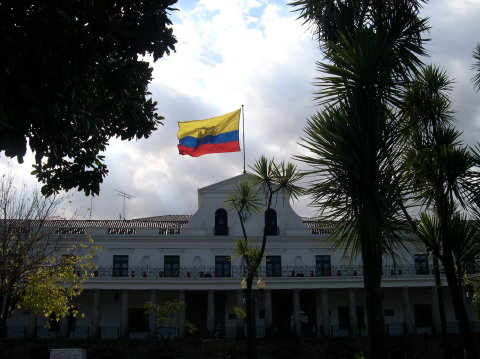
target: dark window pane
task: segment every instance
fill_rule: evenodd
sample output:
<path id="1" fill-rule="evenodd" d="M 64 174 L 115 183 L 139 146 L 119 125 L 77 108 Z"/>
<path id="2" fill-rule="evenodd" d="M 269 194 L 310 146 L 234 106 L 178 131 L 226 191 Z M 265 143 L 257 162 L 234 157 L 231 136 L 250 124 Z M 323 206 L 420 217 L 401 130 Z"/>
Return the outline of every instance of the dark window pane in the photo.
<path id="1" fill-rule="evenodd" d="M 114 255 L 113 258 L 113 276 L 116 277 L 127 277 L 128 275 L 128 255 Z"/>
<path id="2" fill-rule="evenodd" d="M 276 210 L 270 209 L 265 212 L 265 229 L 266 235 L 273 236 L 277 236 L 279 233 L 277 223 L 277 215 L 275 211 Z"/>
<path id="3" fill-rule="evenodd" d="M 167 277 L 179 277 L 180 260 L 180 256 L 174 255 L 166 255 L 164 258 L 164 276 Z"/>
<path id="4" fill-rule="evenodd" d="M 431 305 L 425 304 L 420 304 L 418 305 L 414 305 L 414 309 L 415 325 L 418 327 L 431 327 L 433 322 L 432 319 L 432 312 Z"/>
<path id="5" fill-rule="evenodd" d="M 349 328 L 350 321 L 349 314 L 349 308 L 346 306 L 340 306 L 337 308 L 338 312 L 338 325 L 340 330 L 348 330 Z"/>
<path id="6" fill-rule="evenodd" d="M 215 213 L 215 225 L 214 234 L 217 235 L 227 235 L 229 234 L 228 227 L 228 215 L 226 210 L 222 208 L 218 209 Z"/>
<path id="7" fill-rule="evenodd" d="M 427 254 L 415 254 L 414 256 L 415 270 L 416 274 L 423 275 L 429 274 L 428 259 L 428 258 Z"/>
<path id="8" fill-rule="evenodd" d="M 60 331 L 60 325 L 61 321 L 57 318 L 55 314 L 51 314 L 48 319 L 49 323 L 48 331 L 53 331 L 57 332 Z"/>
<path id="9" fill-rule="evenodd" d="M 316 276 L 331 276 L 331 259 L 330 255 L 316 255 Z"/>
<path id="10" fill-rule="evenodd" d="M 148 317 L 145 312 L 146 311 L 142 308 L 129 308 L 128 311 L 128 326 L 130 331 L 147 331 L 148 329 Z"/>
<path id="11" fill-rule="evenodd" d="M 266 259 L 266 276 L 269 277 L 281 277 L 282 275 L 281 262 L 281 256 L 267 256 Z"/>
<path id="12" fill-rule="evenodd" d="M 230 256 L 215 256 L 215 276 L 218 277 L 231 277 L 231 260 Z"/>
<path id="13" fill-rule="evenodd" d="M 365 329 L 365 322 L 363 306 L 357 306 L 356 309 L 357 321 L 358 329 Z"/>

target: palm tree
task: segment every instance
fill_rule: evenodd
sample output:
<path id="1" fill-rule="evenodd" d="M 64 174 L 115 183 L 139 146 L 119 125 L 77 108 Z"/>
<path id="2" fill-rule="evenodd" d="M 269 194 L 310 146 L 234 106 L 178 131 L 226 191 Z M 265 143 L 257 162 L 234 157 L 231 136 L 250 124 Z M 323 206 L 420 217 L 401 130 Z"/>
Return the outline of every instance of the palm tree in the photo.
<path id="1" fill-rule="evenodd" d="M 479 91 L 480 89 L 480 43 L 477 43 L 472 55 L 475 61 L 476 62 L 472 65 L 472 69 L 477 72 L 474 76 L 472 80 L 477 91 Z"/>
<path id="2" fill-rule="evenodd" d="M 309 120 L 301 144 L 309 153 L 296 157 L 313 168 L 308 172 L 313 178 L 308 189 L 313 204 L 337 222 L 337 229 L 332 239 L 346 248 L 362 256 L 369 337 L 369 358 L 385 358 L 385 335 L 381 289 L 382 267 L 382 257 L 392 251 L 398 243 L 398 229 L 402 226 L 399 207 L 396 203 L 399 191 L 397 178 L 398 164 L 391 159 L 398 158 L 401 146 L 397 108 L 400 90 L 411 74 L 421 62 L 419 56 L 424 55 L 422 32 L 428 28 L 425 19 L 420 19 L 418 13 L 420 2 L 403 0 L 382 2 L 353 0 L 348 1 L 320 0 L 306 0 L 293 2 L 304 21 L 313 25 L 325 56 L 325 60 L 317 66 L 324 75 L 319 78 L 316 99 L 325 107 Z"/>
<path id="3" fill-rule="evenodd" d="M 264 255 L 267 238 L 267 226 L 264 227 L 261 247 L 250 245 L 245 227 L 245 217 L 246 213 L 259 212 L 263 206 L 267 212 L 271 209 L 274 199 L 281 200 L 297 199 L 304 191 L 296 184 L 302 177 L 295 165 L 283 161 L 277 164 L 274 160 L 268 160 L 263 156 L 250 167 L 253 172 L 249 172 L 249 180 L 238 184 L 231 197 L 227 199 L 230 209 L 237 213 L 241 226 L 243 238 L 236 241 L 234 251 L 241 256 L 245 264 L 245 278 L 246 284 L 245 299 L 247 334 L 247 350 L 249 359 L 256 359 L 254 312 L 254 299 L 252 295 L 253 282 Z"/>
<path id="4" fill-rule="evenodd" d="M 452 84 L 445 72 L 432 65 L 423 68 L 404 94 L 403 114 L 405 121 L 405 133 L 409 148 L 404 158 L 406 187 L 412 194 L 411 198 L 430 212 L 430 216 L 422 214 L 420 230 L 405 210 L 405 213 L 412 228 L 431 250 L 434 255 L 442 261 L 456 317 L 459 322 L 459 328 L 468 358 L 478 358 L 464 302 L 463 278 L 466 262 L 464 258 L 466 250 L 473 254 L 473 239 L 477 239 L 475 228 L 470 226 L 461 212 L 469 209 L 471 191 L 477 181 L 478 175 L 473 171 L 475 162 L 473 154 L 460 140 L 460 133 L 452 126 L 453 116 L 448 95 Z"/>

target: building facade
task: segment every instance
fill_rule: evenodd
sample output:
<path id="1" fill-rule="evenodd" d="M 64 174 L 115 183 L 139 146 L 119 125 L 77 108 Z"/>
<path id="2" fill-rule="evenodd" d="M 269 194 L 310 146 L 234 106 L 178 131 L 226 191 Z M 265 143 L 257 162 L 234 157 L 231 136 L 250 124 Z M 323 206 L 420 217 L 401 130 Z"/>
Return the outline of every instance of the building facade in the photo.
<path id="1" fill-rule="evenodd" d="M 235 338 L 242 337 L 245 331 L 243 319 L 235 315 L 234 307 L 243 307 L 244 295 L 241 283 L 244 274 L 241 259 L 233 253 L 233 242 L 242 235 L 238 217 L 229 210 L 225 201 L 232 193 L 235 183 L 247 179 L 244 174 L 198 190 L 198 209 L 194 215 L 171 215 L 132 220 L 95 220 L 50 222 L 57 232 L 73 239 L 89 234 L 101 248 L 95 254 L 94 260 L 97 267 L 93 272 L 93 277 L 84 284 L 85 291 L 76 299 L 76 305 L 83 318 L 66 318 L 47 329 L 45 319 L 23 311 L 18 311 L 9 319 L 7 334 L 9 338 L 30 337 L 46 338 L 59 337 L 79 339 L 93 338 L 110 339 L 124 338 L 141 339 L 152 337 L 186 337 L 184 323 L 186 318 L 199 329 L 193 336 L 204 338 L 216 337 Z M 258 337 L 288 336 L 325 337 L 367 336 L 361 259 L 345 252 L 340 248 L 334 249 L 326 239 L 329 229 L 328 224 L 317 219 L 301 218 L 292 209 L 288 199 L 278 197 L 274 201 L 273 210 L 267 213 L 254 214 L 246 218 L 246 229 L 250 242 L 260 245 L 264 228 L 268 235 L 265 259 L 257 275 L 266 283 L 265 289 L 255 289 L 255 318 Z M 399 253 L 395 259 L 385 259 L 382 284 L 383 288 L 386 329 L 388 335 L 427 334 L 440 331 L 439 308 L 431 261 L 424 247 L 417 245 Z M 178 314 L 176 326 L 159 327 L 152 316 L 146 316 L 143 307 L 145 302 L 161 303 L 178 298 L 187 304 L 186 310 Z M 447 288 L 443 287 L 448 331 L 454 334 L 458 331 Z M 476 315 L 472 304 L 467 302 L 470 318 L 476 331 Z"/>

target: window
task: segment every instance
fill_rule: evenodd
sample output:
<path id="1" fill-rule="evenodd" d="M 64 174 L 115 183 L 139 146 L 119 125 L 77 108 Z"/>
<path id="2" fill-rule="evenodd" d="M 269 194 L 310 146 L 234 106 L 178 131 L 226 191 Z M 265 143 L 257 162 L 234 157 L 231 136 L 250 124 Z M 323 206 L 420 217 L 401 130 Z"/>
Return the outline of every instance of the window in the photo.
<path id="1" fill-rule="evenodd" d="M 265 229 L 266 235 L 272 236 L 276 236 L 280 233 L 279 232 L 277 224 L 277 215 L 275 211 L 276 210 L 270 209 L 265 212 Z"/>
<path id="2" fill-rule="evenodd" d="M 267 256 L 266 259 L 266 276 L 269 277 L 281 277 L 282 275 L 281 260 L 281 256 Z"/>
<path id="3" fill-rule="evenodd" d="M 432 312 L 431 305 L 425 304 L 419 304 L 413 306 L 414 308 L 414 312 L 415 324 L 417 327 L 431 327 L 433 323 L 432 316 Z"/>
<path id="4" fill-rule="evenodd" d="M 130 331 L 147 331 L 148 329 L 148 317 L 145 312 L 146 311 L 142 308 L 129 308 L 128 311 L 128 326 Z"/>
<path id="5" fill-rule="evenodd" d="M 407 352 L 405 351 L 400 350 L 390 351 L 390 358 L 393 359 L 406 359 L 407 357 Z"/>
<path id="6" fill-rule="evenodd" d="M 48 331 L 55 332 L 59 332 L 60 330 L 60 320 L 55 314 L 51 314 L 48 318 L 49 325 L 48 327 Z"/>
<path id="7" fill-rule="evenodd" d="M 167 277 L 179 277 L 180 260 L 180 256 L 174 255 L 166 255 L 164 258 L 164 276 Z"/>
<path id="8" fill-rule="evenodd" d="M 128 275 L 128 255 L 114 255 L 113 258 L 113 277 L 127 277 Z"/>
<path id="9" fill-rule="evenodd" d="M 338 310 L 338 319 L 339 329 L 342 330 L 349 330 L 350 324 L 350 320 L 349 307 L 347 306 L 339 306 L 337 310 Z M 359 330 L 365 329 L 365 320 L 364 315 L 363 306 L 356 306 L 355 310 L 356 312 L 357 322 L 357 326 Z"/>
<path id="10" fill-rule="evenodd" d="M 76 311 L 79 309 L 77 308 L 74 308 L 70 309 L 70 312 L 67 318 L 67 324 L 68 332 L 72 332 L 76 330 L 76 315 L 74 315 L 74 311 Z"/>
<path id="11" fill-rule="evenodd" d="M 330 255 L 316 255 L 316 267 L 315 272 L 316 270 L 316 276 L 331 276 L 331 259 Z"/>
<path id="12" fill-rule="evenodd" d="M 424 275 L 429 274 L 428 262 L 428 258 L 427 254 L 414 254 L 415 272 L 418 275 Z"/>
<path id="13" fill-rule="evenodd" d="M 384 312 L 384 316 L 392 316 L 393 318 L 394 314 L 394 309 L 385 309 Z"/>
<path id="14" fill-rule="evenodd" d="M 361 329 L 365 329 L 366 326 L 365 323 L 364 313 L 363 306 L 357 306 L 356 309 L 357 321 L 358 329 L 363 330 Z"/>
<path id="15" fill-rule="evenodd" d="M 231 260 L 230 256 L 215 256 L 215 276 L 218 277 L 230 277 L 231 275 Z"/>
<path id="16" fill-rule="evenodd" d="M 217 235 L 227 235 L 229 234 L 228 221 L 228 215 L 226 210 L 222 208 L 219 208 L 215 213 L 215 223 L 214 234 Z"/>
<path id="17" fill-rule="evenodd" d="M 348 306 L 340 306 L 337 308 L 338 314 L 338 326 L 340 330 L 348 330 L 349 328 L 350 321 L 349 314 L 349 310 Z"/>

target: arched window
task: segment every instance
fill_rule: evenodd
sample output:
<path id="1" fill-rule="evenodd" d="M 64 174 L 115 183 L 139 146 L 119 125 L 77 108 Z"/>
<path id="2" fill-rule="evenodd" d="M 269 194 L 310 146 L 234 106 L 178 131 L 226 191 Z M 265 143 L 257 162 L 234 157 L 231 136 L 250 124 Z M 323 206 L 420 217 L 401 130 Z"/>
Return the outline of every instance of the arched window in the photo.
<path id="1" fill-rule="evenodd" d="M 151 265 L 151 261 L 149 256 L 144 256 L 142 259 L 142 267 L 147 268 L 145 267 L 150 267 Z"/>
<path id="2" fill-rule="evenodd" d="M 229 234 L 228 221 L 228 215 L 226 210 L 222 208 L 219 208 L 215 213 L 215 225 L 214 234 L 217 235 L 227 235 Z"/>
<path id="3" fill-rule="evenodd" d="M 199 256 L 195 256 L 193 259 L 193 266 L 196 267 L 201 267 L 203 264 L 202 258 Z"/>
<path id="4" fill-rule="evenodd" d="M 147 277 L 151 275 L 151 261 L 149 256 L 143 256 L 142 261 L 142 277 Z"/>
<path id="5" fill-rule="evenodd" d="M 277 224 L 277 215 L 274 209 L 268 209 L 265 213 L 265 229 L 266 235 L 275 236 L 279 234 L 278 232 L 279 232 Z"/>
<path id="6" fill-rule="evenodd" d="M 298 267 L 303 266 L 303 261 L 302 257 L 298 256 L 297 255 L 294 259 L 294 265 Z"/>

